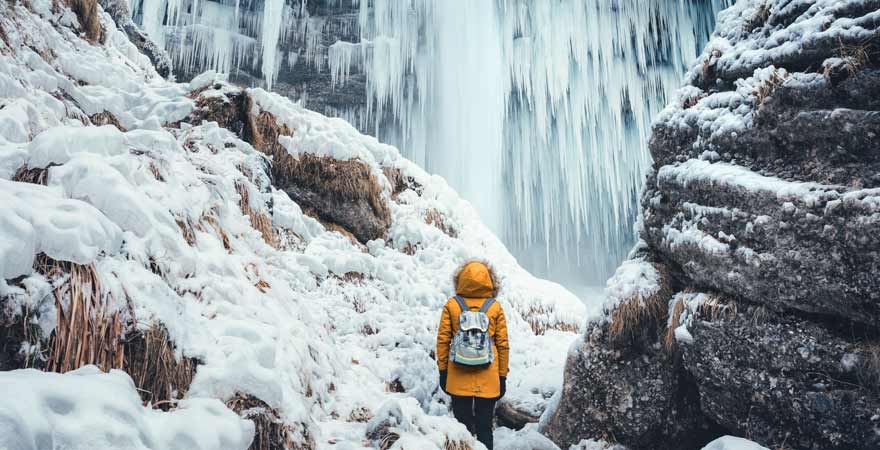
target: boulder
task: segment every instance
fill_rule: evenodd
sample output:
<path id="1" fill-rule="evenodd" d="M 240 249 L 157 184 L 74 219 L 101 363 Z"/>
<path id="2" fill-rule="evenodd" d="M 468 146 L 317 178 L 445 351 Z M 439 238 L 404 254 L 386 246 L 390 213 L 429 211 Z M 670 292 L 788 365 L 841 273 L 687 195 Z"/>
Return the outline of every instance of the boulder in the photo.
<path id="1" fill-rule="evenodd" d="M 549 437 L 561 448 L 568 448 L 585 439 L 598 439 L 622 443 L 632 450 L 654 450 L 699 448 L 719 432 L 715 426 L 701 415 L 696 388 L 674 355 L 665 351 L 658 339 L 640 344 L 615 345 L 610 342 L 603 326 L 596 325 L 585 340 L 573 347 L 566 365 L 564 384 L 559 405 L 552 413 L 542 432 Z"/>
<path id="2" fill-rule="evenodd" d="M 710 317 L 698 311 L 689 331 L 694 339 L 689 343 L 681 341 L 682 363 L 698 387 L 701 408 L 710 419 L 739 436 L 746 436 L 771 448 L 837 449 L 855 450 L 880 448 L 880 396 L 874 372 L 880 368 L 873 366 L 871 347 L 853 342 L 852 336 L 844 336 L 818 323 L 792 315 L 780 316 L 755 306 L 737 314 Z"/>

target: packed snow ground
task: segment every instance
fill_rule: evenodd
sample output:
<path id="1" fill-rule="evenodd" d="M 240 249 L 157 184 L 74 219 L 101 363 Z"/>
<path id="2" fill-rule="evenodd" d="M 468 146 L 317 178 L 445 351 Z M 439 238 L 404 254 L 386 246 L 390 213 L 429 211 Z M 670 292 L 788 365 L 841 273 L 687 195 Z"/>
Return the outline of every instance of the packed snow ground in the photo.
<path id="1" fill-rule="evenodd" d="M 436 367 L 432 357 L 440 308 L 452 290 L 451 274 L 466 258 L 488 258 L 499 272 L 513 351 L 507 399 L 538 415 L 561 385 L 565 353 L 576 333 L 553 328 L 576 329 L 587 314 L 583 302 L 560 286 L 529 276 L 479 220 L 475 211 L 438 177 L 427 174 L 390 147 L 358 133 L 346 122 L 312 113 L 279 96 L 258 89 L 248 91 L 257 105 L 297 131 L 281 142 L 293 155 L 306 152 L 365 161 L 383 185 L 394 219 L 387 239 L 359 245 L 303 214 L 298 205 L 268 184 L 263 156 L 236 135 L 213 122 L 169 128 L 193 112 L 192 90 L 222 82 L 222 76 L 207 74 L 186 85 L 164 81 L 103 12 L 106 45 L 92 45 L 76 36 L 76 15 L 37 1 L 32 8 L 1 0 L 3 37 L 0 41 L 0 194 L 10 213 L 0 216 L 0 291 L 7 308 L 37 310 L 44 337 L 53 330 L 55 309 L 50 281 L 30 268 L 38 252 L 57 260 L 95 264 L 107 304 L 141 329 L 162 323 L 181 354 L 201 361 L 186 400 L 166 414 L 140 405 L 131 381 L 121 372 L 99 374 L 94 367 L 59 376 L 19 370 L 2 376 L 3 391 L 26 391 L 0 398 L 0 448 L 37 450 L 47 446 L 159 448 L 246 448 L 253 425 L 238 419 L 221 404 L 237 393 L 251 394 L 277 409 L 286 423 L 307 428 L 321 449 L 364 449 L 364 433 L 370 423 L 394 416 L 400 439 L 394 448 L 441 448 L 448 439 L 479 447 L 463 427 L 448 416 L 448 398 L 437 390 Z M 271 216 L 274 227 L 294 236 L 279 249 L 269 246 L 239 207 L 241 185 L 247 191 L 251 210 Z M 381 167 L 396 167 L 424 187 L 420 195 L 410 189 L 393 201 Z M 21 167 L 48 168 L 46 186 L 10 180 Z M 458 235 L 455 239 L 424 221 L 427 210 L 438 210 Z M 91 126 L 90 115 L 110 112 L 127 132 L 110 125 Z M 211 429 L 226 430 L 208 439 L 203 435 Z M 183 229 L 192 231 L 192 243 L 185 238 Z M 538 336 L 531 326 L 549 329 Z M 412 255 L 401 250 L 417 247 Z"/>

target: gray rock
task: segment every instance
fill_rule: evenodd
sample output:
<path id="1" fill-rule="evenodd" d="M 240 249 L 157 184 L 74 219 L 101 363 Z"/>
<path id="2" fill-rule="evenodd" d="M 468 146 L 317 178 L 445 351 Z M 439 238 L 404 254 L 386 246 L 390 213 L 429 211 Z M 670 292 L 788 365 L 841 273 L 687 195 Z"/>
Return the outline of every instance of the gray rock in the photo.
<path id="1" fill-rule="evenodd" d="M 864 348 L 852 342 L 852 337 L 842 337 L 820 324 L 790 315 L 767 314 L 756 308 L 734 315 L 724 315 L 714 320 L 698 312 L 690 331 L 694 339 L 692 344 L 680 343 L 684 366 L 698 386 L 701 408 L 706 415 L 724 428 L 773 448 L 793 448 L 833 450 L 863 450 L 880 448 L 880 400 L 876 386 L 866 386 L 859 371 L 879 369 L 862 366 L 855 361 L 864 359 Z M 848 358 L 855 360 L 851 365 L 846 363 Z"/>
<path id="2" fill-rule="evenodd" d="M 561 401 L 542 431 L 561 448 L 567 448 L 585 439 L 600 439 L 622 443 L 633 450 L 654 450 L 699 448 L 719 432 L 700 413 L 696 389 L 674 356 L 663 349 L 658 340 L 618 346 L 608 340 L 602 326 L 594 325 L 587 338 L 572 351 L 567 362 Z"/>

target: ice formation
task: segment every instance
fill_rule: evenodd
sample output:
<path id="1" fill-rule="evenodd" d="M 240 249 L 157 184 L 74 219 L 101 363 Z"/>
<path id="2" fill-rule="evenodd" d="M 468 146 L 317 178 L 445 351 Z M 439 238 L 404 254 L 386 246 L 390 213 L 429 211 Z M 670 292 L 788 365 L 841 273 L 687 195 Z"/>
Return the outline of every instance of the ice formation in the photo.
<path id="1" fill-rule="evenodd" d="M 367 111 L 359 105 L 335 113 L 402 149 L 405 155 L 430 171 L 441 175 L 478 208 L 482 218 L 532 271 L 571 282 L 602 284 L 633 242 L 632 224 L 637 194 L 651 160 L 645 146 L 653 114 L 660 110 L 708 36 L 716 14 L 730 0 L 660 0 L 468 1 L 380 0 L 359 2 L 360 42 L 339 42 L 324 49 L 319 45 L 325 18 L 309 17 L 303 0 L 268 0 L 245 7 L 235 1 L 137 0 L 140 22 L 154 38 L 164 40 L 179 67 L 188 72 L 210 69 L 228 72 L 246 64 L 260 65 L 265 83 L 271 87 L 283 56 L 277 50 L 279 39 L 300 44 L 301 52 L 290 52 L 287 64 L 303 61 L 319 71 L 329 70 L 333 86 L 342 86 L 354 71 L 367 74 Z M 168 12 L 164 26 L 155 20 Z"/>
<path id="2" fill-rule="evenodd" d="M 153 440 L 156 448 L 238 448 L 235 433 L 248 427 L 221 405 L 237 392 L 252 395 L 277 411 L 284 424 L 320 439 L 320 448 L 361 449 L 368 421 L 358 419 L 396 409 L 402 419 L 395 431 L 408 448 L 441 449 L 449 438 L 475 446 L 466 430 L 448 415 L 448 398 L 437 389 L 436 366 L 432 358 L 439 311 L 452 289 L 450 276 L 455 267 L 470 257 L 490 258 L 504 284 L 501 297 L 516 354 L 511 360 L 509 400 L 539 413 L 561 385 L 566 351 L 584 317 L 585 305 L 562 287 L 527 274 L 473 210 L 441 177 L 428 174 L 393 148 L 359 132 L 343 120 L 325 117 L 261 88 L 241 90 L 211 71 L 184 84 L 163 80 L 99 6 L 98 13 L 107 42 L 92 45 L 78 37 L 75 14 L 65 5 L 35 13 L 29 4 L 0 0 L 0 130 L 0 202 L 12 212 L 0 218 L 0 297 L 4 313 L 39 312 L 43 339 L 53 331 L 57 312 L 70 307 L 55 299 L 51 278 L 31 266 L 36 254 L 90 266 L 100 283 L 103 304 L 120 314 L 133 333 L 158 325 L 165 327 L 178 355 L 199 360 L 188 394 L 175 413 L 159 413 L 142 407 L 126 376 L 118 373 L 99 375 L 88 371 L 55 376 L 22 369 L 3 376 L 2 387 L 19 386 L 21 402 L 0 398 L 0 430 L 9 430 L 5 417 L 28 417 L 13 429 L 43 439 L 46 429 L 62 427 L 65 448 L 107 447 L 88 439 Z M 291 154 L 309 153 L 363 161 L 376 177 L 393 218 L 386 237 L 361 244 L 328 229 L 267 181 L 265 156 L 233 132 L 212 121 L 192 120 L 200 98 L 222 99 L 229 93 L 248 96 L 254 114 L 267 113 L 297 133 L 278 140 Z M 272 246 L 241 207 L 246 193 L 248 209 L 266 219 L 268 228 L 291 237 L 289 243 Z M 420 187 L 403 191 L 393 200 L 385 170 L 395 170 Z M 37 441 L 5 442 L 8 433 L 0 432 L 0 448 L 33 449 Z M 100 422 L 95 436 L 73 429 L 78 419 Z M 425 220 L 429 210 L 441 215 L 454 236 Z M 58 418 L 51 402 L 76 404 L 76 412 Z M 42 185 L 18 178 L 22 170 L 42 170 Z M 107 415 L 136 424 L 121 433 Z M 204 428 L 183 426 L 194 423 L 222 430 L 202 439 Z M 101 118 L 114 117 L 119 126 L 95 126 Z M 22 351 L 39 360 L 41 353 L 24 344 Z M 167 424 L 172 435 L 153 429 Z"/>

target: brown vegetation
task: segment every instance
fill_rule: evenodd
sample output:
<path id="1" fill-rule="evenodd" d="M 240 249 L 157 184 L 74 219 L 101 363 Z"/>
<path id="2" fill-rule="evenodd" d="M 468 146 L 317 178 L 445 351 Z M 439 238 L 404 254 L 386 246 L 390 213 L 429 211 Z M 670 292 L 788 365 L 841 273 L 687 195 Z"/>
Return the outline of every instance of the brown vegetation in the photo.
<path id="1" fill-rule="evenodd" d="M 710 321 L 715 321 L 725 317 L 735 316 L 737 312 L 737 308 L 735 303 L 724 303 L 716 297 L 710 296 L 707 300 L 698 306 L 696 311 L 691 313 L 698 315 L 702 319 Z M 683 300 L 679 298 L 672 307 L 671 315 L 669 322 L 664 338 L 664 346 L 668 351 L 672 351 L 676 348 L 677 344 L 675 336 L 675 331 L 681 324 L 681 317 L 686 306 Z"/>
<path id="2" fill-rule="evenodd" d="M 11 180 L 14 181 L 43 185 L 47 185 L 48 177 L 48 168 L 28 168 L 27 166 L 23 166 L 16 171 Z"/>
<path id="3" fill-rule="evenodd" d="M 450 225 L 446 223 L 445 216 L 436 209 L 431 209 L 426 212 L 424 220 L 426 224 L 432 225 L 440 230 L 446 235 L 454 238 L 458 238 L 458 232 Z"/>
<path id="4" fill-rule="evenodd" d="M 284 422 L 278 412 L 263 401 L 251 395 L 238 393 L 230 400 L 226 402 L 227 406 L 241 416 L 254 422 L 255 426 L 255 436 L 249 450 L 312 450 L 316 448 L 316 443 L 304 423 L 299 425 L 298 429 Z"/>
<path id="5" fill-rule="evenodd" d="M 80 26 L 80 30 L 83 34 L 86 40 L 93 44 L 103 43 L 105 39 L 105 34 L 98 15 L 97 0 L 67 0 L 67 5 L 73 10 L 77 17 Z"/>
<path id="6" fill-rule="evenodd" d="M 382 168 L 384 174 L 391 186 L 391 195 L 393 200 L 396 200 L 398 195 L 405 190 L 410 189 L 416 190 L 417 192 L 421 190 L 422 186 L 411 177 L 403 175 L 402 171 L 396 167 L 389 167 L 387 166 Z"/>
<path id="7" fill-rule="evenodd" d="M 669 281 L 669 276 L 665 267 L 654 265 L 660 274 L 659 287 L 655 292 L 646 298 L 638 295 L 622 301 L 611 314 L 611 321 L 609 327 L 609 332 L 612 339 L 629 338 L 639 334 L 643 330 L 665 326 L 665 322 L 668 312 L 668 300 L 672 294 Z"/>
<path id="8" fill-rule="evenodd" d="M 247 186 L 243 183 L 236 183 L 236 189 L 240 196 L 239 206 L 243 214 L 249 217 L 253 228 L 260 232 L 265 242 L 275 248 L 279 248 L 279 242 L 278 237 L 272 223 L 272 219 L 264 212 L 260 211 L 254 211 L 250 206 L 249 191 Z"/>
<path id="9" fill-rule="evenodd" d="M 88 117 L 91 123 L 96 126 L 111 125 L 115 126 L 118 130 L 122 132 L 126 132 L 127 130 L 118 120 L 113 114 L 105 110 L 99 113 L 94 114 Z"/>
<path id="10" fill-rule="evenodd" d="M 197 362 L 194 358 L 178 357 L 166 329 L 161 326 L 154 326 L 143 332 L 139 332 L 125 343 L 123 369 L 130 375 L 138 389 L 140 396 L 144 402 L 165 410 L 172 409 L 177 400 L 183 398 L 189 388 L 195 374 Z"/>
<path id="11" fill-rule="evenodd" d="M 780 69 L 776 69 L 769 79 L 765 80 L 759 85 L 754 94 L 755 96 L 755 108 L 759 110 L 763 107 L 766 102 L 778 88 L 784 84 L 788 77 L 788 75 L 783 73 Z"/>
<path id="12" fill-rule="evenodd" d="M 92 363 L 104 370 L 123 367 L 123 340 L 125 328 L 118 309 L 114 311 L 110 304 L 111 298 L 103 293 L 99 277 L 94 264 L 84 265 L 52 259 L 41 253 L 35 260 L 35 270 L 54 282 L 55 286 L 54 294 L 56 305 L 57 321 L 55 330 L 49 339 L 48 370 L 63 373 Z"/>

